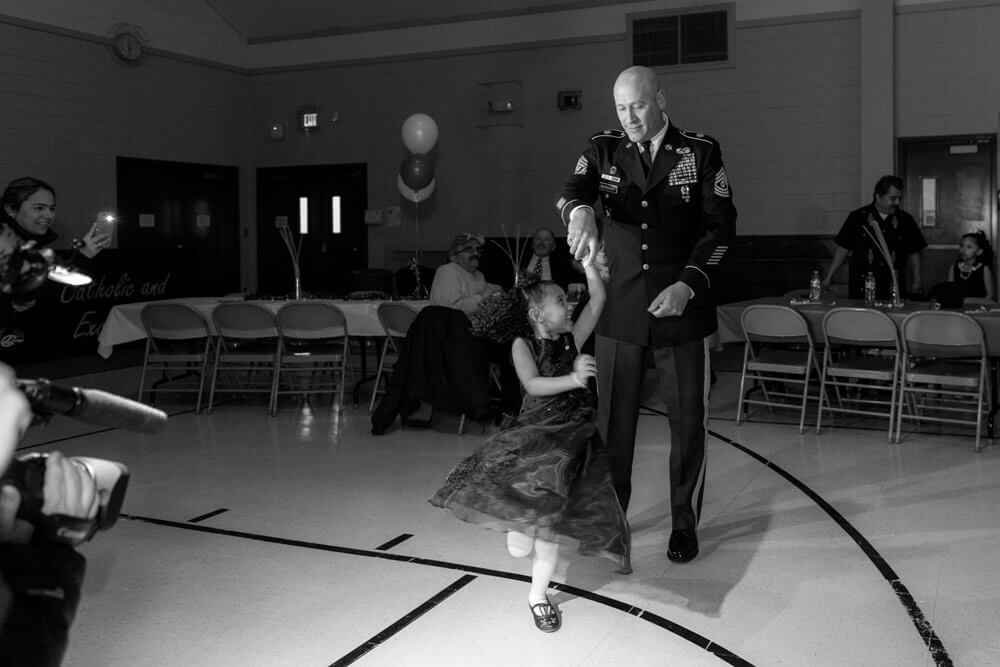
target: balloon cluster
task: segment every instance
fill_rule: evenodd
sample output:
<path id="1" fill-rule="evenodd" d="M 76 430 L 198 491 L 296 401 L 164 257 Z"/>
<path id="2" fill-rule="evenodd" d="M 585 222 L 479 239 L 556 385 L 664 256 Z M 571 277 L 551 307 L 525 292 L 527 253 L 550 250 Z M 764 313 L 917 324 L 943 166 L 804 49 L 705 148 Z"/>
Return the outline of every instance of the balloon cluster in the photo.
<path id="1" fill-rule="evenodd" d="M 417 113 L 408 117 L 404 122 L 402 128 L 402 140 L 411 153 L 401 164 L 397 180 L 397 188 L 402 196 L 413 203 L 419 203 L 426 200 L 433 193 L 436 183 L 433 163 L 427 155 L 437 142 L 438 136 L 438 128 L 436 123 L 429 115 Z"/>

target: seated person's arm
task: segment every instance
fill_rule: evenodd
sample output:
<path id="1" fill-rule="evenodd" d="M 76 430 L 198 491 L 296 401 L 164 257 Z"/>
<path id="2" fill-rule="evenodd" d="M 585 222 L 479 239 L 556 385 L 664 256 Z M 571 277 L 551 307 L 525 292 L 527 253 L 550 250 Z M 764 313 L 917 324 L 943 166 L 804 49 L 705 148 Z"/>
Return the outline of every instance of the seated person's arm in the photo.
<path id="1" fill-rule="evenodd" d="M 482 295 L 473 294 L 463 298 L 461 283 L 453 271 L 444 271 L 438 270 L 432 283 L 430 299 L 433 304 L 461 310 L 467 314 L 474 312 L 482 299 Z"/>

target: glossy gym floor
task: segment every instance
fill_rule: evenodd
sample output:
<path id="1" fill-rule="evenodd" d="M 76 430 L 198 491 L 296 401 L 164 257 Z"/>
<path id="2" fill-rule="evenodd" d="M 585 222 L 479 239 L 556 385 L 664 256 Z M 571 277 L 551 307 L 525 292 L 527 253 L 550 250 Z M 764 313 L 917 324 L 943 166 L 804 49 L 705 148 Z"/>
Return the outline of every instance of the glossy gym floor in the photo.
<path id="1" fill-rule="evenodd" d="M 640 419 L 632 505 L 633 575 L 615 574 L 611 563 L 564 550 L 551 593 L 564 618 L 561 631 L 545 635 L 534 628 L 526 601 L 529 563 L 507 555 L 502 535 L 460 522 L 426 502 L 450 469 L 496 427 L 470 422 L 459 436 L 457 417 L 436 414 L 430 429 L 397 426 L 383 436 L 371 436 L 366 401 L 340 409 L 287 397 L 275 418 L 267 415 L 266 400 L 226 401 L 209 414 L 194 414 L 192 396 L 159 401 L 172 416 L 155 437 L 102 429 L 61 417 L 28 433 L 21 452 L 55 450 L 122 461 L 132 472 L 122 516 L 115 526 L 81 547 L 88 559 L 87 579 L 64 665 L 76 667 L 210 666 L 480 666 L 744 665 L 844 666 L 1000 665 L 1000 448 L 988 441 L 977 455 L 971 434 L 905 430 L 902 444 L 887 444 L 885 422 L 836 422 L 817 436 L 812 428 L 801 436 L 791 414 L 756 409 L 741 427 L 734 423 L 739 374 L 719 366 L 708 427 L 708 475 L 698 558 L 684 565 L 667 560 L 667 425 L 648 377 L 647 408 Z M 58 380 L 134 396 L 139 369 L 131 366 Z"/>

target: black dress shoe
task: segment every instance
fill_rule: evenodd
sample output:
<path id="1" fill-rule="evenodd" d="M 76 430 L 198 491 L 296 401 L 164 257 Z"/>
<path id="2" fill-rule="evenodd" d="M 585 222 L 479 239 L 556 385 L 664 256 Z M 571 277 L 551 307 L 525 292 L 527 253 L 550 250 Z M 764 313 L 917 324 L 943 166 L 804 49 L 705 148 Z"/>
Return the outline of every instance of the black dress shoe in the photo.
<path id="1" fill-rule="evenodd" d="M 668 544 L 668 550 L 667 554 L 670 561 L 681 563 L 690 561 L 698 555 L 699 551 L 698 539 L 694 530 L 681 529 L 672 531 Z"/>

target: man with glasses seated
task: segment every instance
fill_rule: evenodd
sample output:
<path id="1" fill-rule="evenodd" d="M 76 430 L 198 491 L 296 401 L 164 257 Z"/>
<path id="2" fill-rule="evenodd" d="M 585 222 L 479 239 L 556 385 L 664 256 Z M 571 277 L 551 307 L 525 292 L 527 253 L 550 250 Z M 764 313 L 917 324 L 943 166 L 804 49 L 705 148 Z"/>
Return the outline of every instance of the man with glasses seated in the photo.
<path id="1" fill-rule="evenodd" d="M 449 251 L 449 263 L 443 265 L 436 270 L 430 293 L 430 304 L 457 309 L 469 315 L 476 310 L 483 298 L 500 291 L 500 287 L 487 282 L 479 267 L 481 251 L 484 241 L 483 237 L 464 233 L 455 237 L 451 243 Z"/>
<path id="2" fill-rule="evenodd" d="M 449 262 L 438 268 L 435 274 L 430 293 L 431 305 L 438 305 L 460 310 L 469 315 L 478 309 L 483 299 L 501 291 L 500 286 L 487 282 L 479 267 L 484 237 L 467 233 L 454 237 L 449 250 Z M 516 414 L 521 402 L 520 387 L 510 359 L 509 346 L 484 341 L 485 350 L 488 360 L 498 369 L 499 383 L 499 408 L 501 413 Z M 421 414 L 428 413 L 425 407 Z"/>

